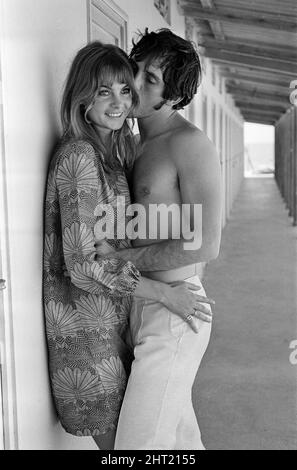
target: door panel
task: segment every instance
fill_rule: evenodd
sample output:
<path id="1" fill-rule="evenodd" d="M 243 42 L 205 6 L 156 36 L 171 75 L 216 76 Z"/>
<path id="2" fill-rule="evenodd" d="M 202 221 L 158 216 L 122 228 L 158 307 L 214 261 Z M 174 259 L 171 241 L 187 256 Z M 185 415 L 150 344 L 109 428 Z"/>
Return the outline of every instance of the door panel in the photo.
<path id="1" fill-rule="evenodd" d="M 118 46 L 127 51 L 127 15 L 112 1 L 105 2 L 104 0 L 90 0 L 89 5 L 89 40 L 99 40 L 105 43 L 110 43 Z"/>

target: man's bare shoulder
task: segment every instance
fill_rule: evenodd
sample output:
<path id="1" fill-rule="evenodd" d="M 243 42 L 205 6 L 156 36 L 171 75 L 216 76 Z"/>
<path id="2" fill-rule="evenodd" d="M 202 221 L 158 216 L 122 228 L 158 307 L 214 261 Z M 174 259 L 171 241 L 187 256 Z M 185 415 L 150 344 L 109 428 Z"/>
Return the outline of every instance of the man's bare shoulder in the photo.
<path id="1" fill-rule="evenodd" d="M 214 145 L 200 129 L 190 125 L 173 135 L 170 141 L 170 145 L 168 150 L 171 160 L 175 166 L 181 187 L 190 194 L 194 194 L 198 201 L 204 200 L 208 193 L 212 199 L 216 191 L 220 191 L 220 186 L 221 170 L 219 157 Z"/>
<path id="2" fill-rule="evenodd" d="M 181 159 L 185 162 L 185 160 L 208 160 L 212 159 L 217 160 L 218 158 L 217 152 L 215 147 L 204 132 L 190 123 L 187 123 L 190 125 L 184 125 L 177 129 L 176 132 L 171 134 L 168 140 L 168 146 L 171 157 L 177 162 Z"/>

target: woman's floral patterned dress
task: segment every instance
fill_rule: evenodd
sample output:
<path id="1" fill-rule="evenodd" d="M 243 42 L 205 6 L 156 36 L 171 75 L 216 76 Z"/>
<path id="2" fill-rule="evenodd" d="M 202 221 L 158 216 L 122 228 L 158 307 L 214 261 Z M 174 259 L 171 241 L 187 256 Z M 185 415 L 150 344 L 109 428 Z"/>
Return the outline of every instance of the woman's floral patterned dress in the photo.
<path id="1" fill-rule="evenodd" d="M 99 237 L 102 218 L 102 204 L 108 204 L 116 210 L 117 196 L 125 196 L 125 205 L 130 203 L 129 191 L 124 171 L 121 167 L 110 174 L 105 172 L 102 161 L 90 143 L 81 140 L 61 143 L 51 162 L 48 179 L 45 210 L 44 276 L 43 281 L 46 328 L 49 356 L 49 365 L 52 391 L 60 421 L 67 432 L 78 436 L 95 435 L 105 433 L 116 427 L 131 360 L 131 352 L 124 340 L 128 324 L 132 296 L 141 275 L 131 263 L 116 259 L 97 259 L 94 245 L 95 239 Z M 130 242 L 114 238 L 110 243 L 117 248 L 128 247 Z"/>

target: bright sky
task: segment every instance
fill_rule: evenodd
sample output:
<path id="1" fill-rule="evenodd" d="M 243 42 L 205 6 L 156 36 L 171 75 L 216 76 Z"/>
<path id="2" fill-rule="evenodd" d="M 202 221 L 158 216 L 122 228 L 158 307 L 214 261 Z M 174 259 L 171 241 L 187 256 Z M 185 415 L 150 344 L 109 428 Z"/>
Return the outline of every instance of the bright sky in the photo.
<path id="1" fill-rule="evenodd" d="M 244 126 L 244 140 L 246 144 L 250 143 L 269 142 L 273 143 L 274 141 L 274 126 L 270 125 L 266 125 L 249 123 L 245 123 Z"/>

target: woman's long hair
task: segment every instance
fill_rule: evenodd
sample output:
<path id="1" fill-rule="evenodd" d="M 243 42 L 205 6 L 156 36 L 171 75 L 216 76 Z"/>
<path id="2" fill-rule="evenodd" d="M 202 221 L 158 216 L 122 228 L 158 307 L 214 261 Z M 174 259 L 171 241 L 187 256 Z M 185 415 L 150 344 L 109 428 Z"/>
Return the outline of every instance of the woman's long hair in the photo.
<path id="1" fill-rule="evenodd" d="M 106 148 L 94 127 L 87 119 L 87 113 L 93 106 L 95 97 L 102 83 L 111 83 L 115 81 L 127 84 L 131 90 L 132 98 L 132 108 L 136 106 L 139 100 L 134 84 L 133 71 L 125 52 L 116 46 L 109 44 L 103 44 L 95 40 L 79 50 L 72 63 L 65 85 L 61 108 L 61 119 L 65 139 L 84 139 L 91 143 L 103 159 L 106 168 L 114 169 L 119 166 L 118 153 L 126 169 L 130 169 L 133 164 L 135 156 L 135 146 L 132 131 L 126 119 L 121 129 L 113 131 L 111 148 Z"/>

